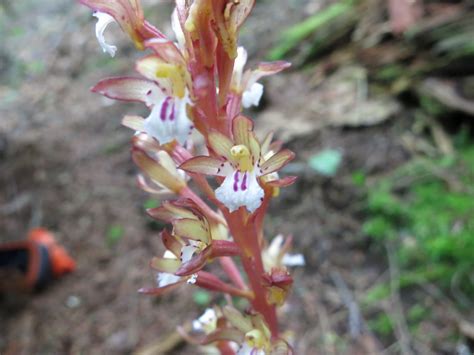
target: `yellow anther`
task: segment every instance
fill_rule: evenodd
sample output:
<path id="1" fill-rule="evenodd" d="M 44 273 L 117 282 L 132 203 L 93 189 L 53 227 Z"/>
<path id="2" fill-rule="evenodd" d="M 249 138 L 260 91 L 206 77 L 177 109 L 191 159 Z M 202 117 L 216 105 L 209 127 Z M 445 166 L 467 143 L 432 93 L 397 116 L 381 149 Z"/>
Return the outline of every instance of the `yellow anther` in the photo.
<path id="1" fill-rule="evenodd" d="M 263 334 L 260 330 L 256 329 L 253 329 L 245 334 L 245 339 L 249 346 L 253 348 L 262 349 L 265 345 L 265 339 Z"/>
<path id="2" fill-rule="evenodd" d="M 251 160 L 251 155 L 249 149 L 244 145 L 236 145 L 231 148 L 231 153 L 232 157 L 236 158 L 239 164 L 239 169 L 242 171 L 251 171 L 253 168 Z"/>
<path id="3" fill-rule="evenodd" d="M 231 148 L 231 152 L 232 156 L 238 158 L 245 157 L 249 157 L 250 155 L 249 149 L 244 145 L 236 145 Z"/>

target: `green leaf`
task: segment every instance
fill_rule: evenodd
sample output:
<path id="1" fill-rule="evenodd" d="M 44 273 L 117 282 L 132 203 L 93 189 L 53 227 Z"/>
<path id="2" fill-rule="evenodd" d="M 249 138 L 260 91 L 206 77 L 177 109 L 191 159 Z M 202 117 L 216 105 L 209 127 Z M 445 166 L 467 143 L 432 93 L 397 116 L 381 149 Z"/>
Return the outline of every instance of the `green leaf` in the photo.
<path id="1" fill-rule="evenodd" d="M 201 290 L 200 290 L 193 292 L 193 299 L 196 304 L 200 306 L 205 307 L 209 305 L 211 301 L 211 296 L 209 292 Z"/>
<path id="2" fill-rule="evenodd" d="M 145 209 L 157 208 L 159 205 L 159 201 L 150 198 L 145 201 L 144 205 L 143 205 Z"/>
<path id="3" fill-rule="evenodd" d="M 348 12 L 353 11 L 353 1 L 346 0 L 329 6 L 321 11 L 301 22 L 283 31 L 281 38 L 277 46 L 273 47 L 268 56 L 269 60 L 277 60 L 281 59 L 290 51 L 297 46 L 302 41 L 323 26 Z"/>
<path id="4" fill-rule="evenodd" d="M 311 168 L 320 174 L 326 176 L 330 177 L 335 175 L 339 167 L 342 160 L 342 155 L 340 151 L 332 149 L 326 149 L 317 154 L 310 157 L 308 163 Z"/>
<path id="5" fill-rule="evenodd" d="M 361 170 L 356 170 L 358 171 L 354 171 L 351 176 L 351 179 L 354 185 L 358 187 L 362 187 L 365 185 L 366 179 L 366 174 Z"/>
<path id="6" fill-rule="evenodd" d="M 114 246 L 123 238 L 124 234 L 124 230 L 123 226 L 119 225 L 111 225 L 110 227 L 109 225 L 106 235 L 106 242 L 109 247 L 113 247 Z"/>

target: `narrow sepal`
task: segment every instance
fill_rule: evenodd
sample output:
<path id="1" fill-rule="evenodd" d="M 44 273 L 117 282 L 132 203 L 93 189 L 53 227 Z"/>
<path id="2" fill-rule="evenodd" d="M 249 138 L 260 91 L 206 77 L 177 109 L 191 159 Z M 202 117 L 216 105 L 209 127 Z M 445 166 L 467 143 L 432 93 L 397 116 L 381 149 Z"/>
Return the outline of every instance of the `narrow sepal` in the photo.
<path id="1" fill-rule="evenodd" d="M 297 176 L 289 176 L 276 180 L 270 181 L 265 183 L 265 185 L 273 187 L 286 187 L 291 185 L 297 180 Z"/>
<path id="2" fill-rule="evenodd" d="M 272 173 L 279 170 L 293 159 L 294 159 L 295 155 L 293 152 L 287 149 L 285 149 L 280 151 L 272 156 L 262 164 L 260 168 L 261 168 L 263 175 Z"/>
<path id="3" fill-rule="evenodd" d="M 152 179 L 166 187 L 171 190 L 177 193 L 185 186 L 185 182 L 176 175 L 171 172 L 165 167 L 161 164 L 166 163 L 163 161 L 161 163 L 149 157 L 149 156 L 141 150 L 135 149 L 132 152 L 132 157 L 137 166 L 144 172 Z"/>
<path id="4" fill-rule="evenodd" d="M 240 145 L 240 144 L 244 145 L 249 148 L 250 144 L 250 136 L 253 131 L 253 122 L 249 118 L 242 116 L 238 116 L 233 119 L 232 124 L 232 131 L 235 144 Z"/>
<path id="5" fill-rule="evenodd" d="M 208 134 L 208 139 L 210 147 L 217 155 L 224 158 L 228 160 L 232 160 L 230 153 L 231 149 L 234 145 L 232 141 L 226 136 L 220 133 L 216 132 L 212 132 Z"/>
<path id="6" fill-rule="evenodd" d="M 208 175 L 221 176 L 226 176 L 223 172 L 224 163 L 218 159 L 206 156 L 198 156 L 188 160 L 181 164 L 179 168 L 188 172 Z"/>
<path id="7" fill-rule="evenodd" d="M 173 220 L 186 218 L 191 219 L 197 219 L 196 215 L 187 209 L 182 207 L 177 206 L 173 203 L 166 201 L 161 206 L 156 208 L 148 209 L 147 212 L 152 218 L 164 221 L 170 224 Z"/>
<path id="8" fill-rule="evenodd" d="M 151 81 L 144 79 L 129 77 L 116 77 L 112 78 L 108 78 L 100 81 L 90 90 L 93 92 L 98 93 L 109 98 L 123 101 L 142 102 L 148 105 L 150 104 L 150 97 L 157 94 L 162 94 L 160 87 Z"/>
<path id="9" fill-rule="evenodd" d="M 240 0 L 234 7 L 231 14 L 231 20 L 236 27 L 239 28 L 243 23 L 249 15 L 253 8 L 255 4 L 255 0 Z"/>
<path id="10" fill-rule="evenodd" d="M 198 272 L 206 265 L 213 249 L 209 246 L 191 258 L 188 262 L 182 263 L 178 270 L 174 274 L 178 276 L 188 276 Z"/>
<path id="11" fill-rule="evenodd" d="M 177 259 L 179 258 L 181 253 L 182 245 L 172 234 L 167 231 L 169 230 L 164 229 L 161 233 L 160 235 L 162 240 L 162 242 L 166 249 L 172 252 Z"/>
<path id="12" fill-rule="evenodd" d="M 173 274 L 180 268 L 181 264 L 180 260 L 176 259 L 157 257 L 153 257 L 150 263 L 150 266 L 154 269 L 161 272 L 169 273 Z"/>
<path id="13" fill-rule="evenodd" d="M 244 317 L 238 310 L 231 306 L 227 306 L 223 307 L 222 311 L 226 319 L 236 328 L 244 333 L 244 334 L 248 332 L 253 329 L 253 326 L 251 320 Z"/>
<path id="14" fill-rule="evenodd" d="M 256 82 L 263 77 L 272 75 L 280 72 L 290 67 L 291 63 L 283 61 L 277 61 L 273 62 L 263 62 L 259 64 L 257 68 L 249 73 L 247 84 L 246 82 L 247 87 L 250 87 Z"/>
<path id="15" fill-rule="evenodd" d="M 174 42 L 166 39 L 150 39 L 145 42 L 145 47 L 152 49 L 155 53 L 157 55 L 161 58 L 168 63 L 180 63 L 184 64 L 184 59 L 179 50 Z"/>
<path id="16" fill-rule="evenodd" d="M 175 220 L 173 222 L 174 231 L 175 234 L 183 238 L 187 238 L 201 241 L 207 244 L 209 243 L 209 237 L 210 233 L 208 227 L 201 221 L 194 219 L 185 218 L 181 219 Z"/>
<path id="17" fill-rule="evenodd" d="M 138 290 L 138 292 L 142 294 L 149 295 L 160 296 L 173 290 L 177 288 L 185 282 L 184 278 L 182 281 L 179 281 L 175 283 L 167 285 L 163 287 L 145 287 Z"/>

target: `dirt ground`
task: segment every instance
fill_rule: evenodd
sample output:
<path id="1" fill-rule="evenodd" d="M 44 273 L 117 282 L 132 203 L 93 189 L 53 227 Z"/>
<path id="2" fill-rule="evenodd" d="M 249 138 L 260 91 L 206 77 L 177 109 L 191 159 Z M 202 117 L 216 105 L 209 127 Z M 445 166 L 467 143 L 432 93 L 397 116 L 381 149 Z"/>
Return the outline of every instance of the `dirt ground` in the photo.
<path id="1" fill-rule="evenodd" d="M 0 354 L 127 354 L 166 338 L 179 325 L 196 317 L 204 309 L 193 302 L 193 293 L 184 290 L 156 299 L 136 294 L 137 289 L 154 284 L 154 276 L 147 263 L 158 250 L 157 232 L 145 215 L 143 205 L 149 198 L 135 186 L 135 170 L 129 155 L 130 131 L 119 124 L 124 113 L 145 113 L 142 106 L 114 103 L 92 94 L 87 89 L 104 76 L 129 73 L 134 54 L 124 38 L 115 30 L 119 46 L 118 59 L 111 60 L 101 53 L 93 33 L 93 22 L 88 11 L 69 1 L 45 2 L 44 7 L 29 1 L 4 10 L 11 14 L 9 19 L 3 18 L 5 27 L 22 29 L 2 45 L 0 54 L 6 64 L 0 66 L 0 241 L 23 239 L 31 226 L 42 225 L 52 230 L 78 263 L 77 271 L 56 282 L 41 293 L 27 296 L 3 295 L 0 299 Z M 366 354 L 370 348 L 385 354 L 398 354 L 396 339 L 375 339 L 364 322 L 372 315 L 351 308 L 376 281 L 386 277 L 388 267 L 384 258 L 376 257 L 369 242 L 361 233 L 363 191 L 353 185 L 350 178 L 352 171 L 363 170 L 369 175 L 382 174 L 410 157 L 399 138 L 407 128 L 409 116 L 368 128 L 319 127 L 320 118 L 301 104 L 301 98 L 317 99 L 314 89 L 307 83 L 306 74 L 290 72 L 268 82 L 263 110 L 254 113 L 260 131 L 274 128 L 270 118 L 276 112 L 285 115 L 287 125 L 300 125 L 299 117 L 311 118 L 309 128 L 285 137 L 287 146 L 297 152 L 297 162 L 288 167 L 287 173 L 298 173 L 302 176 L 295 185 L 283 191 L 272 207 L 267 222 L 268 236 L 281 233 L 294 235 L 295 250 L 304 254 L 308 266 L 294 271 L 295 285 L 290 301 L 281 316 L 282 328 L 293 330 L 296 354 Z M 261 57 L 275 38 L 274 22 L 283 27 L 302 17 L 321 1 L 272 1 L 282 6 L 269 6 L 269 1 L 260 3 L 243 35 L 253 57 Z M 324 148 L 337 148 L 343 153 L 343 163 L 337 176 L 331 179 L 318 176 L 304 167 L 305 159 Z M 118 226 L 123 229 L 123 236 L 113 245 L 106 239 L 110 230 Z M 418 348 L 430 353 L 450 353 L 454 349 L 429 348 L 422 338 Z M 167 22 L 168 6 L 159 0 L 159 23 Z M 170 354 L 195 354 L 194 350 L 182 344 Z M 276 18 L 272 24 L 260 20 L 273 7 Z M 445 325 L 425 324 L 427 331 L 436 332 Z M 254 30 L 269 43 L 251 41 Z M 360 323 L 356 328 L 361 334 L 350 334 L 353 320 Z"/>

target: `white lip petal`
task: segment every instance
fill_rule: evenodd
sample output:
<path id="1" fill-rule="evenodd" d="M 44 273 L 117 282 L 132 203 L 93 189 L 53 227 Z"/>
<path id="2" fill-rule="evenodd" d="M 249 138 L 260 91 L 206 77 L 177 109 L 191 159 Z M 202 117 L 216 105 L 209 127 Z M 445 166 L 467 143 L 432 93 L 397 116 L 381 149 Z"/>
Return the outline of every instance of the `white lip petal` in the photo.
<path id="1" fill-rule="evenodd" d="M 283 265 L 291 267 L 296 266 L 304 266 L 305 264 L 305 259 L 303 255 L 301 254 L 285 254 L 283 257 L 282 261 Z"/>
<path id="2" fill-rule="evenodd" d="M 99 43 L 103 51 L 109 53 L 110 57 L 114 57 L 117 49 L 117 47 L 109 44 L 105 42 L 104 32 L 107 26 L 111 23 L 115 21 L 113 17 L 106 13 L 98 12 L 93 12 L 93 16 L 97 18 L 97 21 L 95 29 L 96 36 Z"/>
<path id="3" fill-rule="evenodd" d="M 192 257 L 198 248 L 196 245 L 191 244 L 189 245 L 183 246 L 181 250 L 181 259 L 182 263 L 184 263 L 189 261 L 193 258 Z"/>
<path id="4" fill-rule="evenodd" d="M 162 144 L 165 144 L 171 142 L 176 139 L 180 144 L 184 144 L 189 136 L 193 127 L 192 123 L 188 117 L 186 107 L 188 100 L 186 95 L 183 99 L 175 98 L 169 96 L 161 99 L 158 103 L 154 105 L 149 115 L 145 120 L 144 125 L 145 132 L 156 139 Z"/>
<path id="5" fill-rule="evenodd" d="M 158 273 L 157 274 L 156 279 L 158 286 L 159 287 L 163 287 L 176 283 L 180 280 L 180 277 L 170 273 L 160 272 Z"/>
<path id="6" fill-rule="evenodd" d="M 198 319 L 193 321 L 192 326 L 193 324 L 193 330 L 198 331 L 202 331 L 206 333 L 207 334 L 209 334 L 215 330 L 217 326 L 217 317 L 216 313 L 213 308 L 208 308 Z"/>
<path id="7" fill-rule="evenodd" d="M 242 104 L 244 108 L 248 108 L 252 106 L 258 106 L 262 96 L 264 88 L 262 84 L 258 83 L 253 83 L 251 87 L 245 91 L 243 92 L 242 99 Z"/>
<path id="8" fill-rule="evenodd" d="M 264 350 L 260 349 L 254 348 L 247 344 L 247 342 L 244 342 L 239 349 L 236 354 L 237 355 L 264 355 L 266 354 Z"/>
<path id="9" fill-rule="evenodd" d="M 264 196 L 264 192 L 257 180 L 255 172 L 241 172 L 236 170 L 231 174 L 227 175 L 224 181 L 220 187 L 216 189 L 215 194 L 217 199 L 221 202 L 232 212 L 243 206 L 252 214 L 261 204 Z"/>

